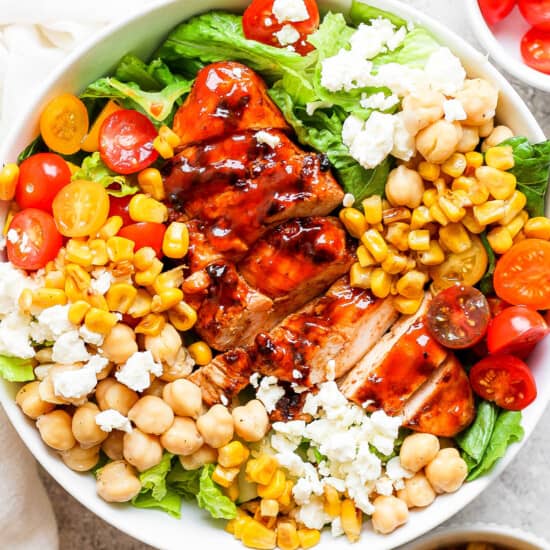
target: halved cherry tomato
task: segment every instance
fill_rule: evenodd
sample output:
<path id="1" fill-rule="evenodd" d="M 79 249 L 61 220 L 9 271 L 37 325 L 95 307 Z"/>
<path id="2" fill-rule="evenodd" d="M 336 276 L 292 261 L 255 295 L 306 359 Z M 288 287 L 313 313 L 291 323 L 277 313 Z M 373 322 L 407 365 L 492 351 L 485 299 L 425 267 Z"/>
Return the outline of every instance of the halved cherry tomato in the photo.
<path id="1" fill-rule="evenodd" d="M 53 214 L 58 229 L 61 234 L 68 237 L 84 237 L 94 235 L 100 229 L 107 219 L 109 211 L 109 197 L 104 187 L 100 183 L 84 180 L 75 180 L 63 188 L 56 196 L 53 202 Z"/>
<path id="2" fill-rule="evenodd" d="M 502 353 L 515 355 L 522 358 L 526 357 L 532 351 L 536 344 L 549 333 L 549 328 L 544 319 L 539 313 L 524 306 L 512 306 L 502 311 L 490 321 L 487 334 L 487 341 L 488 349 L 491 354 Z"/>
<path id="3" fill-rule="evenodd" d="M 487 299 L 489 306 L 491 317 L 495 317 L 507 308 L 509 308 L 511 305 L 503 300 L 495 296 L 488 296 Z"/>
<path id="4" fill-rule="evenodd" d="M 53 200 L 59 190 L 71 181 L 71 173 L 68 163 L 60 156 L 53 153 L 39 153 L 29 157 L 20 164 L 20 174 L 16 191 L 15 200 L 21 208 L 37 208 L 51 213 Z"/>
<path id="5" fill-rule="evenodd" d="M 472 387 L 476 394 L 486 400 L 495 402 L 500 407 L 510 410 L 522 410 L 535 400 L 537 394 L 536 383 L 527 365 L 520 359 L 511 355 L 490 355 L 475 364 L 470 371 L 469 377 Z"/>
<path id="6" fill-rule="evenodd" d="M 426 317 L 427 328 L 435 339 L 444 346 L 454 349 L 462 349 L 472 347 L 482 339 L 485 334 L 490 317 L 489 307 L 485 296 L 478 290 L 471 286 L 455 285 L 440 292 L 431 300 Z"/>
<path id="7" fill-rule="evenodd" d="M 545 31 L 550 31 L 550 0 L 518 0 L 519 8 L 523 16 L 529 23 L 535 27 Z"/>
<path id="8" fill-rule="evenodd" d="M 277 47 L 285 47 L 290 44 L 298 53 L 303 55 L 313 50 L 313 46 L 307 42 L 308 36 L 318 29 L 320 19 L 318 7 L 315 0 L 303 0 L 308 13 L 308 18 L 301 21 L 279 21 L 273 11 L 274 0 L 253 0 L 243 15 L 243 30 L 246 38 Z M 295 31 L 299 36 L 295 42 L 289 43 L 285 41 L 281 42 L 280 38 L 277 35 L 283 27 L 291 26 L 290 32 Z"/>
<path id="9" fill-rule="evenodd" d="M 118 232 L 118 236 L 127 238 L 135 242 L 135 249 L 136 251 L 146 246 L 151 247 L 156 251 L 158 258 L 162 257 L 162 244 L 164 235 L 166 228 L 163 224 L 150 222 L 138 222 L 124 227 Z"/>
<path id="10" fill-rule="evenodd" d="M 129 174 L 137 172 L 152 164 L 158 157 L 158 153 L 153 146 L 153 142 L 157 135 L 157 131 L 152 123 L 145 115 L 133 110 L 121 109 L 108 116 L 101 127 L 99 135 L 99 149 L 102 159 L 110 169 L 121 174 Z"/>
<path id="11" fill-rule="evenodd" d="M 516 0 L 478 0 L 479 6 L 483 16 L 488 24 L 492 25 L 502 20 L 510 14 L 516 3 Z"/>
<path id="12" fill-rule="evenodd" d="M 48 103 L 41 114 L 40 121 L 40 130 L 43 140 L 49 148 L 56 152 L 67 155 L 73 154 L 79 151 L 83 140 L 88 132 L 89 124 L 88 113 L 85 105 L 79 98 L 71 94 L 65 93 L 55 98 Z"/>
<path id="13" fill-rule="evenodd" d="M 521 43 L 521 52 L 525 63 L 532 68 L 543 73 L 550 74 L 550 32 L 544 31 L 536 28 L 532 28 L 523 36 Z"/>
<path id="14" fill-rule="evenodd" d="M 9 227 L 6 246 L 8 259 L 17 267 L 27 270 L 36 270 L 41 268 L 56 257 L 63 243 L 62 237 L 57 230 L 53 217 L 47 213 L 35 208 L 28 208 L 21 211 L 14 216 Z"/>
<path id="15" fill-rule="evenodd" d="M 123 221 L 123 225 L 129 225 L 135 223 L 132 219 L 129 214 L 129 203 L 132 196 L 118 197 L 110 196 L 110 204 L 109 217 L 114 216 L 120 216 Z"/>
<path id="16" fill-rule="evenodd" d="M 539 239 L 526 239 L 516 244 L 498 260 L 493 279 L 496 294 L 502 299 L 513 305 L 525 305 L 537 309 L 550 309 L 550 271 L 548 267 L 550 263 L 550 242 Z"/>

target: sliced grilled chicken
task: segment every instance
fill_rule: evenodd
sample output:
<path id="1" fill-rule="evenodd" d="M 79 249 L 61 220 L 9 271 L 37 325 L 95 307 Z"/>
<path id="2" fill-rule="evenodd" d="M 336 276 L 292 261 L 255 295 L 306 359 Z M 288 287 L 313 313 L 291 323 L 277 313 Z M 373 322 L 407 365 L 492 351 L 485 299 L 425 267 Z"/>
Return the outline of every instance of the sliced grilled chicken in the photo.
<path id="1" fill-rule="evenodd" d="M 276 407 L 269 415 L 271 422 L 286 422 L 294 420 L 301 420 L 310 421 L 311 419 L 311 415 L 303 413 L 303 409 L 307 395 L 311 392 L 308 391 L 299 393 L 293 390 L 290 384 L 284 382 L 279 384 L 284 388 L 285 394 L 279 400 L 276 405 Z"/>
<path id="2" fill-rule="evenodd" d="M 340 384 L 341 391 L 350 400 L 361 405 L 368 403 L 368 410 L 382 409 L 392 416 L 401 412 L 405 403 L 413 394 L 444 361 L 448 352 L 429 335 L 424 325 L 423 320 L 429 301 L 427 296 L 417 313 L 411 316 L 403 316 L 381 340 L 362 359 Z"/>
<path id="3" fill-rule="evenodd" d="M 205 223 L 198 220 L 191 220 L 186 223 L 189 234 L 189 247 L 186 259 L 186 264 L 188 265 L 190 273 L 194 273 L 205 268 L 210 264 L 223 259 L 223 254 L 214 248 L 210 243 L 205 233 Z"/>
<path id="4" fill-rule="evenodd" d="M 265 83 L 256 73 L 246 66 L 235 62 L 220 62 L 208 65 L 198 73 L 192 90 L 185 102 L 178 110 L 174 119 L 174 131 L 179 135 L 182 145 L 199 142 L 242 130 L 253 129 L 278 128 L 288 130 L 288 125 L 280 111 L 269 97 Z"/>
<path id="5" fill-rule="evenodd" d="M 404 425 L 419 432 L 428 433 L 444 437 L 453 437 L 471 424 L 475 416 L 475 408 L 472 390 L 467 375 L 459 361 L 453 354 L 449 354 L 446 360 L 437 371 L 433 373 L 427 381 L 406 404 L 403 411 L 405 419 Z"/>

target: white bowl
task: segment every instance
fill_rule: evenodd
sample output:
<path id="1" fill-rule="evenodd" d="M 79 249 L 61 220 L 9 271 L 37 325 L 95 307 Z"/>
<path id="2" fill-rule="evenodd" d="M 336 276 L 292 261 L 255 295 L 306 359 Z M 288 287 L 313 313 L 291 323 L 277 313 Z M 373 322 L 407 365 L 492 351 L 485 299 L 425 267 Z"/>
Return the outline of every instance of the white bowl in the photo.
<path id="1" fill-rule="evenodd" d="M 14 161 L 19 153 L 38 133 L 38 116 L 45 102 L 63 92 L 78 92 L 98 77 L 114 69 L 118 60 L 128 51 L 147 57 L 175 25 L 194 14 L 216 8 L 243 10 L 248 0 L 173 0 L 147 6 L 118 24 L 111 26 L 91 39 L 77 51 L 68 56 L 64 63 L 36 93 L 24 114 L 0 146 L 0 162 Z M 157 511 L 139 510 L 126 505 L 110 505 L 96 496 L 94 478 L 88 474 L 78 474 L 67 468 L 56 455 L 43 444 L 33 422 L 25 418 L 14 402 L 17 386 L 3 381 L 0 385 L 0 399 L 11 421 L 25 443 L 44 468 L 72 495 L 97 515 L 126 533 L 153 546 L 169 549 L 192 547 L 242 549 L 242 544 L 223 531 L 223 523 L 207 519 L 205 513 L 192 505 L 184 505 L 182 520 L 177 520 Z M 542 131 L 524 103 L 503 76 L 476 50 L 436 21 L 394 0 L 370 0 L 372 4 L 424 25 L 461 57 L 470 75 L 486 77 L 502 91 L 498 117 L 517 132 L 536 142 L 545 138 Z M 429 531 L 459 511 L 482 492 L 512 460 L 521 447 L 514 445 L 490 475 L 467 484 L 456 493 L 439 497 L 427 510 L 412 512 L 409 523 L 389 536 L 376 535 L 367 527 L 361 545 L 372 550 L 385 550 L 399 546 Z M 544 360 L 550 358 L 550 338 L 536 350 L 530 362 L 539 387 L 539 397 L 525 412 L 523 424 L 528 438 L 550 399 L 550 369 L 544 367 Z M 348 0 L 320 1 L 321 8 L 347 10 L 350 4 Z M 344 538 L 333 539 L 327 534 L 322 548 L 350 548 Z"/>
<path id="2" fill-rule="evenodd" d="M 520 46 L 522 38 L 531 27 L 523 17 L 517 5 L 507 18 L 490 27 L 483 17 L 479 7 L 478 0 L 466 0 L 466 8 L 469 21 L 476 36 L 491 58 L 509 73 L 528 84 L 544 91 L 550 91 L 550 75 L 532 69 L 523 62 Z"/>

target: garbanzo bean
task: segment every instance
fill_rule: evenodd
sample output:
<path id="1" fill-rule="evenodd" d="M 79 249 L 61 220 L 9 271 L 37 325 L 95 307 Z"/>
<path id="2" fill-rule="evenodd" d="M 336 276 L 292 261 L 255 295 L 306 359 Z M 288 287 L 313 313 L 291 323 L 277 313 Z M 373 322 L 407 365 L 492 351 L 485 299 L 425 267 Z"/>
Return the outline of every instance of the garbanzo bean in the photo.
<path id="1" fill-rule="evenodd" d="M 500 144 L 504 141 L 513 137 L 514 137 L 514 133 L 510 128 L 506 126 L 501 125 L 494 128 L 490 135 L 483 141 L 482 146 L 482 152 L 486 152 L 490 148 L 496 146 Z"/>
<path id="2" fill-rule="evenodd" d="M 159 397 L 148 395 L 138 400 L 128 412 L 128 418 L 135 423 L 140 430 L 146 433 L 160 435 L 170 428 L 174 419 L 174 414 L 170 406 Z"/>
<path id="3" fill-rule="evenodd" d="M 418 471 L 412 478 L 405 480 L 405 488 L 398 493 L 398 497 L 406 502 L 409 508 L 418 507 L 425 507 L 431 504 L 434 500 L 436 496 L 435 492 L 424 474 Z"/>
<path id="4" fill-rule="evenodd" d="M 417 207 L 421 204 L 424 191 L 424 184 L 421 177 L 418 172 L 401 165 L 391 171 L 388 177 L 385 189 L 385 193 L 388 200 L 393 206 L 405 206 L 412 209 Z"/>
<path id="5" fill-rule="evenodd" d="M 106 336 L 101 347 L 104 356 L 115 364 L 124 364 L 132 355 L 138 351 L 135 332 L 130 326 L 118 322 Z"/>
<path id="6" fill-rule="evenodd" d="M 163 452 L 162 447 L 157 436 L 147 434 L 135 427 L 131 433 L 125 433 L 123 440 L 123 454 L 126 461 L 137 468 L 141 472 L 146 470 L 156 465 L 161 461 Z"/>
<path id="7" fill-rule="evenodd" d="M 178 353 L 182 346 L 182 340 L 180 335 L 173 325 L 167 323 L 158 336 L 145 336 L 145 349 L 151 351 L 155 361 L 169 365 L 173 365 L 175 364 Z"/>
<path id="8" fill-rule="evenodd" d="M 210 408 L 211 409 L 197 419 L 197 425 L 198 430 L 207 444 L 214 448 L 218 448 L 230 442 L 233 437 L 234 431 L 234 425 L 232 416 L 225 406 L 217 404 Z"/>
<path id="9" fill-rule="evenodd" d="M 137 495 L 141 489 L 141 484 L 133 468 L 122 460 L 117 460 L 104 466 L 99 472 L 97 476 L 96 489 L 99 496 L 108 502 L 125 502 L 129 501 Z"/>
<path id="10" fill-rule="evenodd" d="M 477 127 L 467 126 L 462 126 L 462 137 L 459 142 L 457 146 L 457 151 L 463 153 L 474 151 L 479 143 L 480 139 L 479 135 L 479 131 Z"/>
<path id="11" fill-rule="evenodd" d="M 248 442 L 255 442 L 261 440 L 269 430 L 270 423 L 268 415 L 264 406 L 259 400 L 251 400 L 246 405 L 234 408 L 232 412 L 235 427 L 235 431 L 239 437 Z"/>
<path id="12" fill-rule="evenodd" d="M 406 437 L 400 449 L 400 461 L 402 466 L 406 469 L 412 472 L 417 472 L 423 468 L 435 458 L 440 449 L 439 439 L 432 434 L 416 433 Z"/>
<path id="13" fill-rule="evenodd" d="M 456 98 L 460 101 L 468 118 L 464 122 L 465 125 L 472 126 L 482 126 L 494 118 L 498 100 L 498 90 L 487 81 L 483 79 L 466 79 L 463 89 L 456 94 Z"/>
<path id="14" fill-rule="evenodd" d="M 15 400 L 25 415 L 33 419 L 36 419 L 40 416 L 54 410 L 55 406 L 54 404 L 43 401 L 40 397 L 39 389 L 40 381 L 33 381 L 21 387 L 16 396 Z"/>
<path id="15" fill-rule="evenodd" d="M 426 466 L 425 471 L 426 476 L 431 485 L 437 493 L 450 493 L 459 489 L 463 483 L 467 475 L 467 466 L 464 460 L 460 456 L 458 452 L 455 448 L 446 448 L 439 451 L 435 458 Z"/>
<path id="16" fill-rule="evenodd" d="M 182 346 L 177 353 L 174 364 L 164 364 L 163 372 L 160 377 L 162 381 L 170 382 L 187 377 L 192 371 L 194 365 L 194 361 L 188 352 L 186 348 Z"/>
<path id="17" fill-rule="evenodd" d="M 58 409 L 41 416 L 37 419 L 36 424 L 42 438 L 45 443 L 52 448 L 61 451 L 65 451 L 72 448 L 76 442 L 71 429 L 71 416 L 64 410 Z"/>
<path id="18" fill-rule="evenodd" d="M 114 409 L 121 413 L 122 415 L 127 416 L 128 412 L 133 405 L 138 401 L 139 397 L 137 393 L 126 386 L 120 383 L 113 378 L 109 377 L 99 382 L 97 386 L 95 395 L 97 403 L 101 410 Z"/>
<path id="19" fill-rule="evenodd" d="M 151 383 L 149 387 L 143 391 L 143 395 L 152 395 L 158 397 L 162 397 L 164 388 L 166 386 L 166 382 L 156 377 Z"/>
<path id="20" fill-rule="evenodd" d="M 415 135 L 430 124 L 442 118 L 444 113 L 443 105 L 445 98 L 442 93 L 429 89 L 424 89 L 416 93 L 410 94 L 405 97 L 402 102 L 403 116 L 407 130 L 414 136 Z"/>
<path id="21" fill-rule="evenodd" d="M 439 120 L 419 132 L 416 138 L 416 146 L 421 155 L 429 162 L 436 164 L 440 164 L 447 160 L 457 149 L 458 144 L 462 137 L 462 128 L 459 123 L 452 123 L 446 120 Z"/>
<path id="22" fill-rule="evenodd" d="M 77 408 L 72 419 L 72 430 L 75 438 L 80 444 L 84 448 L 92 447 L 100 444 L 106 439 L 108 434 L 102 430 L 96 423 L 95 418 L 100 411 L 96 404 L 89 402 Z"/>
<path id="23" fill-rule="evenodd" d="M 166 402 L 178 416 L 186 416 L 197 419 L 201 412 L 202 406 L 202 396 L 201 389 L 195 384 L 185 379 L 180 379 L 165 385 L 163 392 L 163 398 Z"/>
<path id="24" fill-rule="evenodd" d="M 205 444 L 191 455 L 185 456 L 180 455 L 179 458 L 181 465 L 185 470 L 195 470 L 207 464 L 217 463 L 218 451 Z"/>
<path id="25" fill-rule="evenodd" d="M 107 438 L 103 442 L 101 446 L 104 453 L 112 460 L 121 460 L 123 457 L 123 442 L 124 432 L 118 430 L 114 430 L 109 433 Z"/>
<path id="26" fill-rule="evenodd" d="M 402 500 L 393 496 L 380 496 L 375 499 L 373 504 L 375 508 L 372 518 L 372 524 L 374 529 L 378 532 L 384 534 L 388 534 L 392 532 L 397 528 L 407 522 L 409 515 L 407 504 Z"/>
<path id="27" fill-rule="evenodd" d="M 190 418 L 176 417 L 168 430 L 164 432 L 160 439 L 162 446 L 169 452 L 178 455 L 186 456 L 191 455 L 199 450 L 203 445 L 204 441 L 196 426 L 195 422 Z"/>
<path id="28" fill-rule="evenodd" d="M 98 445 L 92 447 L 84 448 L 78 444 L 68 450 L 60 453 L 60 454 L 63 461 L 68 467 L 75 471 L 82 472 L 91 470 L 97 463 L 99 459 L 99 454 L 100 446 Z"/>

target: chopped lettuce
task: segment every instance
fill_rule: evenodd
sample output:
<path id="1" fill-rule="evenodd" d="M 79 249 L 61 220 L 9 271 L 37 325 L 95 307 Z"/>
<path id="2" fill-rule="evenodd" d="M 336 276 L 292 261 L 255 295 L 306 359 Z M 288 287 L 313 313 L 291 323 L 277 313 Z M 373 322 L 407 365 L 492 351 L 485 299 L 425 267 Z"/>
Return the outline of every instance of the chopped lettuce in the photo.
<path id="1" fill-rule="evenodd" d="M 218 519 L 232 519 L 236 517 L 237 511 L 235 503 L 223 494 L 220 488 L 212 479 L 212 474 L 214 470 L 214 465 L 211 464 L 203 466 L 199 481 L 199 491 L 196 496 L 197 500 L 199 506 L 209 512 L 212 517 Z"/>
<path id="2" fill-rule="evenodd" d="M 178 460 L 175 464 L 167 477 L 167 481 L 172 488 L 186 500 L 193 500 L 200 490 L 200 482 L 201 470 L 184 470 Z"/>
<path id="3" fill-rule="evenodd" d="M 22 382 L 31 381 L 35 379 L 32 361 L 29 359 L 24 359 L 2 355 L 0 355 L 0 376 L 6 380 L 12 382 Z"/>
<path id="4" fill-rule="evenodd" d="M 479 236 L 486 251 L 489 260 L 487 269 L 484 275 L 480 281 L 478 286 L 482 293 L 486 295 L 492 294 L 494 290 L 493 283 L 493 275 L 495 270 L 496 264 L 496 257 L 494 252 L 488 241 L 486 231 L 483 231 Z"/>
<path id="5" fill-rule="evenodd" d="M 181 504 L 182 500 L 181 496 L 171 489 L 168 488 L 163 498 L 159 500 L 153 497 L 151 492 L 139 493 L 132 501 L 132 505 L 137 508 L 156 509 L 163 511 L 178 519 L 181 518 Z"/>
<path id="6" fill-rule="evenodd" d="M 122 82 L 133 82 L 139 86 L 143 91 L 160 91 L 166 84 L 161 83 L 154 73 L 156 64 L 157 60 L 148 65 L 135 55 L 131 54 L 126 54 L 120 61 L 113 76 Z"/>
<path id="7" fill-rule="evenodd" d="M 366 23 L 371 20 L 379 18 L 384 18 L 389 20 L 397 27 L 401 27 L 406 25 L 407 21 L 392 13 L 367 4 L 359 0 L 352 0 L 351 8 L 349 13 L 349 17 L 354 25 L 357 26 L 361 23 Z"/>

